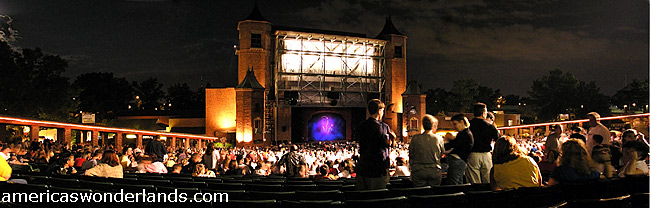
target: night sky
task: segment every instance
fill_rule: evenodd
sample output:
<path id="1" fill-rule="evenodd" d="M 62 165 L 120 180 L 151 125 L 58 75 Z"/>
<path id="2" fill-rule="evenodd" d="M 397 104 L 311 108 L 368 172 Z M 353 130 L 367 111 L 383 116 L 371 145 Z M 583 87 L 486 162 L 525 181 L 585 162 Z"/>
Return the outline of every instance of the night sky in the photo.
<path id="1" fill-rule="evenodd" d="M 265 18 L 277 25 L 301 27 L 362 33 L 374 38 L 382 28 L 386 16 L 390 14 L 397 28 L 408 36 L 407 55 L 409 80 L 416 80 L 426 88 L 440 87 L 450 89 L 453 81 L 460 79 L 475 79 L 484 85 L 501 90 L 505 94 L 526 95 L 534 79 L 547 74 L 549 70 L 557 68 L 574 73 L 579 80 L 596 82 L 604 94 L 612 95 L 634 78 L 647 79 L 649 70 L 648 21 L 649 4 L 647 0 L 574 0 L 568 1 L 472 0 L 408 1 L 350 0 L 304 1 L 300 0 L 274 1 L 260 1 L 260 9 Z M 253 1 L 193 0 L 159 1 L 152 0 L 132 1 L 104 0 L 83 1 L 76 0 L 0 0 L 0 14 L 11 16 L 20 38 L 13 44 L 22 47 L 39 47 L 48 53 L 57 54 L 69 60 L 70 64 L 65 75 L 72 79 L 80 74 L 90 72 L 112 72 L 118 77 L 139 81 L 151 76 L 156 77 L 167 86 L 177 83 L 189 83 L 194 87 L 210 82 L 213 87 L 235 85 L 237 63 L 233 48 L 237 41 L 237 21 L 247 17 L 253 6 Z"/>

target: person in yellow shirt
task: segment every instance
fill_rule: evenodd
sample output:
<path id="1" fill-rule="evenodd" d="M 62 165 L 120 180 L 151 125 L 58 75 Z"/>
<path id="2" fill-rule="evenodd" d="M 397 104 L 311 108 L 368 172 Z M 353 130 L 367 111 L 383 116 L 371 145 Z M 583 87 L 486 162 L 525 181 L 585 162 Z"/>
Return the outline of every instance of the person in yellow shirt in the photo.
<path id="1" fill-rule="evenodd" d="M 513 137 L 502 137 L 496 140 L 492 157 L 493 164 L 493 168 L 491 172 L 491 185 L 494 190 L 515 189 L 521 187 L 533 187 L 542 185 L 542 180 L 539 168 L 536 162 L 525 154 L 516 143 Z"/>
<path id="2" fill-rule="evenodd" d="M 12 171 L 12 169 L 11 167 L 4 158 L 5 157 L 0 157 L 0 181 L 7 181 L 10 179 Z"/>

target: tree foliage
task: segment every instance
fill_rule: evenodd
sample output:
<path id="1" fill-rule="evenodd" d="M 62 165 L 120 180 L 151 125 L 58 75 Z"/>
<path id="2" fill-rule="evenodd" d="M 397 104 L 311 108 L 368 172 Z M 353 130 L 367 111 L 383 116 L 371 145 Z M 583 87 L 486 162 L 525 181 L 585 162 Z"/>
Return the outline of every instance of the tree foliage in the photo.
<path id="1" fill-rule="evenodd" d="M 186 83 L 180 84 L 181 83 L 170 86 L 167 90 L 167 98 L 168 104 L 167 109 L 181 111 L 196 110 L 200 110 L 205 108 L 204 97 L 205 96 L 203 88 L 199 88 L 197 91 L 193 91 Z"/>
<path id="2" fill-rule="evenodd" d="M 576 118 L 582 118 L 587 113 L 593 111 L 599 112 L 602 115 L 610 115 L 609 108 L 608 97 L 602 94 L 599 87 L 593 82 L 586 83 L 575 78 L 573 74 L 569 72 L 565 73 L 558 69 L 550 71 L 548 75 L 542 77 L 535 80 L 529 92 L 531 105 L 538 114 L 538 121 L 552 121 L 557 120 L 559 114 L 569 114 Z"/>
<path id="3" fill-rule="evenodd" d="M 116 78 L 112 73 L 96 72 L 80 74 L 76 79 L 73 85 L 80 90 L 78 98 L 79 102 L 79 110 L 87 112 L 99 113 L 96 115 L 98 120 L 109 119 L 115 118 L 116 114 L 127 110 L 130 103 L 133 99 L 134 93 L 130 83 L 124 78 Z"/>
<path id="4" fill-rule="evenodd" d="M 643 111 L 643 110 L 647 111 L 646 107 L 649 101 L 649 83 L 648 79 L 642 80 L 635 79 L 630 83 L 629 83 L 624 87 L 616 92 L 612 98 L 612 104 L 616 105 L 619 109 L 623 109 L 626 104 L 628 109 L 634 111 L 639 110 Z"/>
<path id="5" fill-rule="evenodd" d="M 157 109 L 161 109 L 162 103 L 165 97 L 165 94 L 163 90 L 163 85 L 158 82 L 157 78 L 151 77 L 140 83 L 134 82 L 132 85 L 135 90 L 135 93 L 137 97 L 137 106 L 138 110 L 145 110 L 149 111 Z"/>
<path id="6" fill-rule="evenodd" d="M 62 76 L 67 66 L 67 62 L 58 56 L 44 54 L 39 48 L 31 49 L 23 49 L 20 51 L 13 49 L 6 41 L 0 41 L 0 90 L 0 108 L 4 114 L 16 115 L 50 120 L 65 121 L 72 121 L 73 113 L 76 109 L 76 102 L 72 99 L 75 95 L 75 91 L 72 88 L 67 78 Z"/>

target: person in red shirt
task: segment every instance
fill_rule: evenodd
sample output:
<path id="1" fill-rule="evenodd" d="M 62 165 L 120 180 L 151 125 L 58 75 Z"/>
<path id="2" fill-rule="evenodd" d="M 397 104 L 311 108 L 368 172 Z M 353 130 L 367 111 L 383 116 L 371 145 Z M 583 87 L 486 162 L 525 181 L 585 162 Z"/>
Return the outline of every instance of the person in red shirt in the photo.
<path id="1" fill-rule="evenodd" d="M 78 169 L 80 169 L 83 163 L 90 157 L 91 153 L 88 151 L 86 151 L 81 155 L 82 156 L 75 159 L 74 167 Z"/>

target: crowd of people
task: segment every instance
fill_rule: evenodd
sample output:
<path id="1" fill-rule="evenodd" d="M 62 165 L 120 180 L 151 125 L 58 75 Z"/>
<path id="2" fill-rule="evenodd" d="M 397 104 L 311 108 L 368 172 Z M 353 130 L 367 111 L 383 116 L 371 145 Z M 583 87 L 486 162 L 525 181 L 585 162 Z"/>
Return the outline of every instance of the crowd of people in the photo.
<path id="1" fill-rule="evenodd" d="M 280 174 L 289 177 L 310 177 L 316 180 L 336 180 L 342 178 L 356 178 L 356 187 L 361 190 L 385 188 L 390 176 L 410 176 L 414 186 L 432 186 L 444 184 L 489 183 L 495 190 L 569 183 L 579 183 L 602 178 L 626 177 L 633 175 L 648 175 L 648 144 L 643 135 L 632 129 L 624 131 L 620 137 L 611 137 L 608 128 L 599 122 L 600 116 L 596 113 L 589 113 L 588 131 L 578 127 L 565 131 L 561 125 L 552 125 L 550 134 L 542 138 L 528 139 L 500 135 L 493 123 L 484 103 L 476 103 L 473 108 L 474 118 L 470 120 L 462 114 L 452 116 L 451 121 L 458 134 L 442 137 L 436 134 L 438 123 L 435 117 L 427 115 L 422 118 L 423 133 L 413 137 L 409 143 L 396 142 L 395 135 L 388 125 L 382 121 L 385 106 L 380 100 L 372 100 L 368 105 L 369 118 L 359 125 L 358 141 L 347 142 L 324 142 L 268 146 L 259 146 L 224 148 L 215 148 L 215 144 L 209 143 L 206 148 L 167 148 L 161 140 L 154 140 L 147 143 L 145 147 L 126 145 L 119 151 L 111 146 L 101 148 L 88 145 L 67 145 L 49 142 L 26 142 L 11 144 L 0 144 L 0 181 L 11 180 L 11 166 L 37 165 L 49 175 L 65 175 L 74 174 L 90 176 L 122 178 L 125 173 L 152 173 L 185 175 L 197 177 L 215 177 L 219 175 L 265 175 Z"/>

